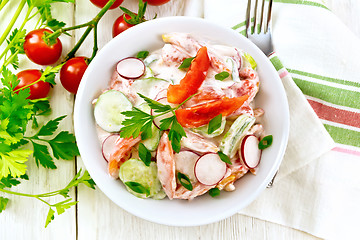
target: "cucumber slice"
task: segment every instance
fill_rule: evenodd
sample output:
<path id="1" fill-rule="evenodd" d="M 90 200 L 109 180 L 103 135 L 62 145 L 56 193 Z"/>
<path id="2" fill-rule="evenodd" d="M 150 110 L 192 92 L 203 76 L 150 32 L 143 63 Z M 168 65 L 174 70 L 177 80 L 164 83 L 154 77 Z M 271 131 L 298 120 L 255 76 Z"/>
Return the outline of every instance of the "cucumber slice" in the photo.
<path id="1" fill-rule="evenodd" d="M 122 128 L 122 124 L 121 124 L 125 117 L 121 112 L 131 110 L 132 108 L 132 104 L 128 99 L 122 92 L 114 90 L 110 90 L 101 94 L 98 99 L 94 108 L 94 115 L 96 123 L 104 130 L 110 132 L 118 132 Z"/>
<path id="2" fill-rule="evenodd" d="M 150 195 L 148 197 L 156 196 L 157 198 L 162 197 L 157 195 L 162 189 L 161 184 L 157 176 L 157 166 L 155 162 L 151 162 L 149 168 L 140 160 L 133 158 L 123 163 L 120 168 L 119 175 L 120 180 L 124 183 L 130 181 L 139 183 L 150 191 Z M 146 198 L 145 194 L 136 193 L 125 185 L 129 192 L 137 197 L 142 198 Z"/>
<path id="3" fill-rule="evenodd" d="M 145 139 L 147 140 L 142 140 L 141 143 L 143 143 L 146 148 L 150 151 L 154 151 L 157 149 L 161 136 L 162 131 L 160 130 L 153 124 L 151 128 L 152 128 L 152 134 L 151 138 Z M 150 114 L 151 110 L 147 103 L 144 102 L 138 106 L 139 109 L 145 112 Z"/>
<path id="4" fill-rule="evenodd" d="M 146 67 L 145 69 L 145 73 L 143 77 L 143 78 L 147 78 L 154 77 L 154 72 L 153 71 L 150 67 Z"/>
<path id="5" fill-rule="evenodd" d="M 212 133 L 210 134 L 208 134 L 208 124 L 197 128 L 191 129 L 195 132 L 199 133 L 204 136 L 207 137 L 212 138 L 221 135 L 224 131 L 226 124 L 226 120 L 227 119 L 223 118 L 221 124 L 221 126 Z"/>
<path id="6" fill-rule="evenodd" d="M 149 77 L 147 78 L 140 78 L 133 82 L 131 87 L 133 92 L 135 93 L 139 93 L 152 99 L 154 99 L 160 90 L 165 89 L 167 89 L 170 82 L 164 79 L 153 77 Z M 137 96 L 138 102 L 143 102 L 145 101 L 141 98 Z"/>
<path id="7" fill-rule="evenodd" d="M 160 56 L 156 54 L 152 54 L 148 56 L 144 59 L 144 62 L 145 66 L 148 66 L 155 61 L 157 61 L 160 57 Z"/>
<path id="8" fill-rule="evenodd" d="M 160 200 L 165 198 L 167 196 L 164 190 L 162 189 L 157 193 L 152 197 L 152 198 L 156 200 Z"/>
<path id="9" fill-rule="evenodd" d="M 252 69 L 256 70 L 257 64 L 256 62 L 250 54 L 246 53 L 243 54 L 245 55 L 243 55 L 247 61 L 248 62 L 250 63 Z"/>
<path id="10" fill-rule="evenodd" d="M 253 117 L 243 114 L 238 117 L 233 123 L 228 131 L 223 138 L 221 142 L 219 147 L 222 152 L 231 158 L 233 158 L 235 155 L 240 145 L 241 139 L 245 136 L 247 132 L 250 128 L 255 122 L 255 117 Z"/>
<path id="11" fill-rule="evenodd" d="M 235 82 L 239 82 L 242 80 L 240 80 L 238 67 L 237 67 L 235 62 L 232 58 L 228 58 L 227 57 L 226 62 L 231 64 L 232 68 L 232 71 L 231 76 L 233 81 Z"/>

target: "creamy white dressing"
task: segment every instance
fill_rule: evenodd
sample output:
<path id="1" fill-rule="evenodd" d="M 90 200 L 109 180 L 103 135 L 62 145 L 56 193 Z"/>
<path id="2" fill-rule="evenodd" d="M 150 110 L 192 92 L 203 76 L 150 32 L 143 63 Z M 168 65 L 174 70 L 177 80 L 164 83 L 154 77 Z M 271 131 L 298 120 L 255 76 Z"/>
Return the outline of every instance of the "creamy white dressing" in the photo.
<path id="1" fill-rule="evenodd" d="M 219 98 L 228 97 L 228 98 L 239 97 L 245 94 L 250 96 L 244 107 L 239 108 L 234 116 L 228 116 L 224 132 L 220 135 L 215 137 L 207 137 L 198 135 L 192 132 L 186 134 L 188 137 L 181 140 L 183 148 L 187 148 L 198 153 L 211 152 L 217 153 L 219 144 L 230 127 L 234 119 L 241 114 L 254 115 L 252 108 L 253 100 L 258 90 L 259 80 L 256 72 L 251 67 L 251 65 L 245 57 L 243 51 L 234 47 L 219 45 L 212 45 L 211 43 L 193 38 L 188 34 L 180 34 L 174 33 L 162 37 L 166 43 L 161 49 L 151 52 L 144 62 L 147 68 L 146 75 L 136 80 L 129 80 L 122 78 L 115 70 L 109 87 L 123 92 L 134 106 L 138 106 L 145 101 L 136 93 L 140 93 L 152 99 L 157 100 L 161 98 L 166 98 L 160 103 L 168 104 L 166 100 L 167 89 L 170 84 L 179 84 L 186 74 L 188 69 L 177 69 L 184 59 L 190 57 L 195 57 L 197 50 L 202 46 L 206 45 L 211 63 L 207 73 L 206 78 L 200 87 L 199 92 L 203 91 L 207 94 L 213 94 Z M 192 182 L 196 182 L 195 176 L 190 173 L 194 167 L 194 161 L 184 162 L 180 164 L 180 160 L 175 158 L 177 171 L 188 173 Z M 229 77 L 222 81 L 215 79 L 215 75 L 223 70 L 225 70 L 235 77 Z M 111 134 L 97 127 L 98 136 L 101 143 Z M 199 104 L 196 100 L 191 99 L 183 106 L 190 107 Z M 132 153 L 132 157 L 138 157 L 137 149 L 133 147 Z M 232 186 L 227 187 L 230 190 L 234 190 Z M 242 73 L 245 77 L 239 77 Z"/>

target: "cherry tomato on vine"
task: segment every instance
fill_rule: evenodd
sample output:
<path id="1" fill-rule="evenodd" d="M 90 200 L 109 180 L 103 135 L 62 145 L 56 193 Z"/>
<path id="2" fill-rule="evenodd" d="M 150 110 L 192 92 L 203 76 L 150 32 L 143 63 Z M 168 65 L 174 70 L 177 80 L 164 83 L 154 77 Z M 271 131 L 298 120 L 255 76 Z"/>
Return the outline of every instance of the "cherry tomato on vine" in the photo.
<path id="1" fill-rule="evenodd" d="M 156 5 L 154 6 L 162 5 L 170 1 L 171 0 L 143 0 L 144 2 L 148 2 L 149 5 Z"/>
<path id="2" fill-rule="evenodd" d="M 36 81 L 41 77 L 42 73 L 40 70 L 34 69 L 28 69 L 30 70 L 25 70 L 20 72 L 16 75 L 17 77 L 20 81 L 18 85 L 16 86 L 14 90 L 16 90 L 24 87 L 27 86 Z M 45 98 L 48 94 L 50 90 L 50 83 L 42 81 L 40 81 L 30 86 L 29 87 L 30 91 L 30 95 L 27 99 L 34 99 Z"/>
<path id="3" fill-rule="evenodd" d="M 46 44 L 42 37 L 44 36 L 44 32 L 53 33 L 51 30 L 45 29 L 37 29 L 28 33 L 25 38 L 24 46 L 24 50 L 27 57 L 32 61 L 37 64 L 42 65 L 48 65 L 53 64 L 60 58 L 62 51 L 62 44 L 60 40 L 56 38 L 56 43 L 50 46 Z"/>
<path id="4" fill-rule="evenodd" d="M 116 19 L 113 25 L 112 33 L 113 37 L 114 37 L 126 30 L 134 26 L 135 25 L 131 24 L 127 23 L 124 19 L 125 17 L 128 21 L 129 20 L 132 18 L 127 14 L 123 14 L 118 18 Z"/>
<path id="5" fill-rule="evenodd" d="M 100 8 L 103 8 L 109 0 L 90 0 L 94 5 Z M 120 6 L 121 4 L 124 0 L 116 0 L 112 5 L 110 8 L 110 9 L 114 9 Z"/>
<path id="6" fill-rule="evenodd" d="M 88 64 L 86 61 L 87 58 L 83 57 L 74 57 L 67 61 L 62 67 L 60 71 L 60 80 L 64 88 L 68 91 L 74 94 L 76 94 L 81 80 L 84 73 L 88 66 Z"/>

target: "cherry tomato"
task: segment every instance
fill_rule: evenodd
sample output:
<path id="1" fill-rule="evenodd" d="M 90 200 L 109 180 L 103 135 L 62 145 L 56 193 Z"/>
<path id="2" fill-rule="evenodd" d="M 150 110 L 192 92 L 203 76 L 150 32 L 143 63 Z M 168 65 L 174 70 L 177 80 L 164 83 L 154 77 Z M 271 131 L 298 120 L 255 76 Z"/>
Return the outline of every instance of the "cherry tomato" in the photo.
<path id="1" fill-rule="evenodd" d="M 170 1 L 171 0 L 145 0 L 144 3 L 145 1 L 148 2 L 149 5 L 156 5 L 154 6 L 162 5 Z"/>
<path id="2" fill-rule="evenodd" d="M 114 37 L 126 30 L 134 26 L 135 25 L 129 24 L 124 20 L 124 17 L 128 20 L 132 18 L 127 14 L 124 14 L 115 20 L 115 21 L 113 25 L 112 33 L 113 37 Z"/>
<path id="3" fill-rule="evenodd" d="M 192 107 L 180 109 L 175 110 L 176 117 L 178 121 L 183 127 L 190 128 L 194 128 L 202 126 L 209 123 L 211 119 L 212 119 L 220 114 L 224 117 L 229 115 L 242 106 L 244 102 L 248 99 L 248 95 L 243 96 L 234 98 L 224 98 L 220 100 L 215 101 L 206 103 Z"/>
<path id="4" fill-rule="evenodd" d="M 109 0 L 90 0 L 94 5 L 100 8 L 103 8 Z M 120 6 L 124 0 L 116 0 L 112 5 L 110 8 L 110 9 L 114 9 Z"/>
<path id="5" fill-rule="evenodd" d="M 84 73 L 88 66 L 87 62 L 85 57 L 74 57 L 67 61 L 62 67 L 60 71 L 60 80 L 64 88 L 68 91 L 74 94 L 76 94 L 81 80 Z"/>
<path id="6" fill-rule="evenodd" d="M 56 43 L 50 46 L 46 44 L 42 37 L 44 36 L 44 32 L 53 33 L 51 30 L 45 29 L 37 29 L 30 32 L 26 35 L 24 45 L 24 49 L 25 53 L 30 60 L 37 64 L 42 65 L 48 65 L 53 64 L 60 58 L 62 51 L 62 44 L 60 40 L 56 38 Z"/>
<path id="7" fill-rule="evenodd" d="M 40 70 L 32 69 L 28 69 L 30 70 L 25 70 L 20 72 L 16 75 L 19 80 L 20 80 L 19 84 L 15 87 L 15 90 L 22 88 L 36 81 L 41 77 L 42 73 Z M 46 97 L 48 95 L 50 88 L 50 83 L 42 81 L 39 81 L 29 87 L 30 91 L 30 95 L 27 99 L 37 99 Z"/>
<path id="8" fill-rule="evenodd" d="M 184 101 L 189 97 L 197 92 L 206 77 L 207 71 L 210 65 L 210 61 L 208 56 L 206 47 L 201 47 L 198 51 L 196 57 L 192 61 L 188 71 L 185 76 L 180 82 L 180 84 L 176 85 L 169 85 L 167 93 L 167 99 L 169 103 L 180 103 Z"/>

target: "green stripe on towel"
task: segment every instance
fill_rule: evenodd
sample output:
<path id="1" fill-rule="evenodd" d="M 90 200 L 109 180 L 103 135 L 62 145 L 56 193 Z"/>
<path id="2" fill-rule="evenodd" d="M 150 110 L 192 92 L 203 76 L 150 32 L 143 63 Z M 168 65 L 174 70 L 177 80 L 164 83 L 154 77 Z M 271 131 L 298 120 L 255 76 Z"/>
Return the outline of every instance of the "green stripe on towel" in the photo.
<path id="1" fill-rule="evenodd" d="M 270 60 L 273 65 L 277 71 L 278 71 L 283 68 L 284 68 L 284 67 L 279 58 L 277 57 L 279 56 L 273 55 L 270 58 Z"/>
<path id="2" fill-rule="evenodd" d="M 316 83 L 311 82 L 297 78 L 293 78 L 293 79 L 302 92 L 306 95 L 320 99 L 338 105 L 350 107 L 360 109 L 360 92 L 351 91 L 328 86 Z"/>
<path id="3" fill-rule="evenodd" d="M 302 71 L 292 69 L 288 69 L 289 72 L 292 73 L 305 76 L 307 77 L 311 77 L 312 78 L 324 80 L 330 82 L 341 84 L 349 86 L 360 87 L 360 83 L 356 82 L 347 81 L 347 80 L 333 78 L 319 75 Z"/>
<path id="4" fill-rule="evenodd" d="M 357 147 L 360 147 L 360 140 L 359 142 L 360 136 L 360 132 L 355 131 L 338 127 L 333 126 L 326 124 L 324 124 L 324 126 L 327 130 L 335 142 L 340 143 L 345 145 L 349 145 Z"/>
<path id="5" fill-rule="evenodd" d="M 296 0 L 274 0 L 274 2 L 284 3 L 293 4 L 305 5 L 312 6 L 320 7 L 325 9 L 329 10 L 326 6 L 320 3 L 310 1 Z"/>

